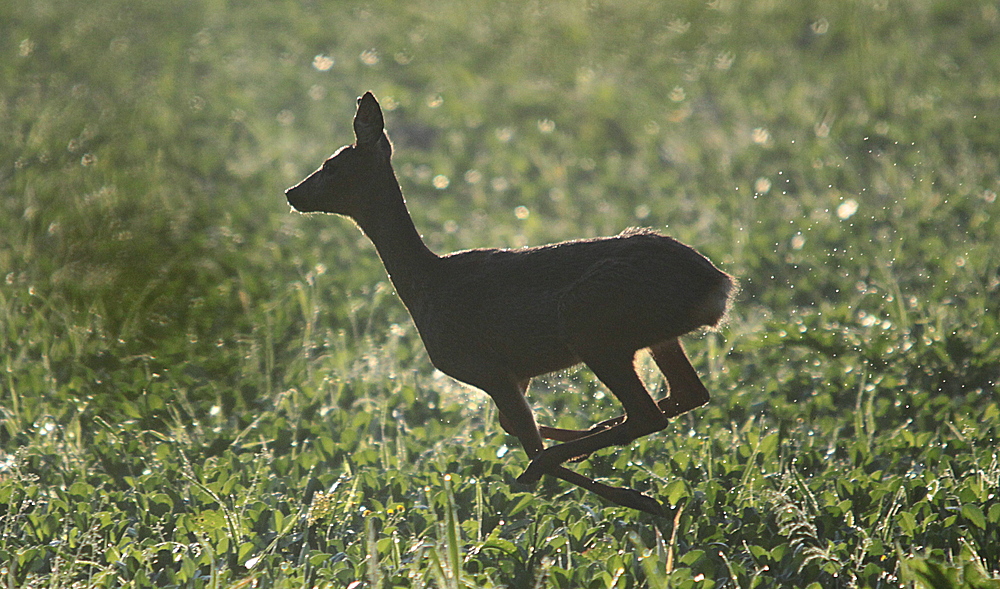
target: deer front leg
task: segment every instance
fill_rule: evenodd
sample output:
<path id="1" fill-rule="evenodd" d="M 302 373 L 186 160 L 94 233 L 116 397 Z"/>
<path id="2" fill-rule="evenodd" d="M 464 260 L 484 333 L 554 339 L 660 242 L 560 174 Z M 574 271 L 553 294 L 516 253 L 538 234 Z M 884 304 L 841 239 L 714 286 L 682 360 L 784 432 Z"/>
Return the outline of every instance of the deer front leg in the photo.
<path id="1" fill-rule="evenodd" d="M 524 395 L 528 382 L 515 384 L 495 384 L 487 391 L 498 406 L 501 426 L 508 433 L 518 438 L 530 458 L 542 453 L 542 439 Z M 656 515 L 663 515 L 663 508 L 657 501 L 633 489 L 609 486 L 561 466 L 557 465 L 546 473 L 592 492 L 613 503 Z"/>
<path id="2" fill-rule="evenodd" d="M 530 407 L 525 397 L 528 381 L 518 383 L 512 382 L 498 382 L 482 388 L 493 400 L 498 409 L 501 427 L 509 434 L 516 436 L 530 459 L 536 456 L 544 449 L 542 438 Z"/>

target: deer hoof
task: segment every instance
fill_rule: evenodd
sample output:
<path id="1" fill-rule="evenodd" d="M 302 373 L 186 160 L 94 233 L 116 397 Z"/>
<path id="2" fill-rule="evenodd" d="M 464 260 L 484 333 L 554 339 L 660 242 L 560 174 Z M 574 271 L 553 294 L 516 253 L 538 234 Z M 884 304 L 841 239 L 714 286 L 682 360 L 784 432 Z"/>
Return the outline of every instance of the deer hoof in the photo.
<path id="1" fill-rule="evenodd" d="M 665 514 L 663 507 L 659 502 L 652 498 L 637 491 L 628 488 L 626 495 L 620 503 L 625 506 L 657 516 L 664 516 Z"/>
<path id="2" fill-rule="evenodd" d="M 605 492 L 601 494 L 608 500 L 619 505 L 630 508 L 657 516 L 665 516 L 665 512 L 661 504 L 654 499 L 633 489 L 622 487 L 611 487 Z"/>

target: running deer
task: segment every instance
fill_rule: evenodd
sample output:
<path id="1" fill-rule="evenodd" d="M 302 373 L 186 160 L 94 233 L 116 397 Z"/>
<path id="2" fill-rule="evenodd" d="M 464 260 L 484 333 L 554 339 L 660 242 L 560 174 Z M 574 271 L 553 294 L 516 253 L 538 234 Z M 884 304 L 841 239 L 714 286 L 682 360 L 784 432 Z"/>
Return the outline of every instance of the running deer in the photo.
<path id="1" fill-rule="evenodd" d="M 616 504 L 658 515 L 664 513 L 658 501 L 633 489 L 609 486 L 566 468 L 563 463 L 613 445 L 620 446 L 665 428 L 669 419 L 707 403 L 710 396 L 689 361 L 678 338 L 698 328 L 716 326 L 726 312 L 736 281 L 692 248 L 649 229 L 629 229 L 616 236 L 571 241 L 521 249 L 478 249 L 437 256 L 424 244 L 411 219 L 390 161 L 392 146 L 384 130 L 383 114 L 371 92 L 359 98 L 353 124 L 357 143 L 339 149 L 319 169 L 286 191 L 287 202 L 297 211 L 334 213 L 352 218 L 373 243 L 398 294 L 411 315 L 433 365 L 447 375 L 485 391 L 497 405 L 501 428 L 518 439 L 532 461 L 516 481 L 531 485 L 545 473 L 586 489 Z M 578 365 L 583 362 L 622 404 L 625 413 L 582 431 L 537 425 L 524 394 L 532 377 Z M 647 347 L 666 380 L 669 394 L 656 402 L 633 368 L 636 351 Z M 545 448 L 543 438 L 561 442 Z"/>

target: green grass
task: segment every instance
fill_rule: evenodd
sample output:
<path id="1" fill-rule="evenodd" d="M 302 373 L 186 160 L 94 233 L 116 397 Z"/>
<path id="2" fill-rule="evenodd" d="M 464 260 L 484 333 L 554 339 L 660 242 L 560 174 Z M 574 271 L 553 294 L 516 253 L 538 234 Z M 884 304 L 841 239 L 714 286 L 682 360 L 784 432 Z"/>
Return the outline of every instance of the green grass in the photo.
<path id="1" fill-rule="evenodd" d="M 212 2 L 0 0 L 0 507 L 0 585 L 7 587 L 270 587 L 849 588 L 1000 587 L 1000 202 L 1000 15 L 993 2 L 932 0 L 593 2 L 267 2 L 245 7 Z M 499 427 L 485 396 L 434 371 L 371 246 L 346 219 L 291 214 L 281 192 L 351 137 L 353 99 L 369 88 L 381 99 L 396 148 L 395 165 L 417 225 L 434 250 L 536 244 L 650 225 L 694 244 L 744 285 L 725 329 L 686 340 L 714 400 L 655 435 L 572 466 L 584 473 L 649 492 L 672 508 L 665 519 L 637 513 L 547 478 L 532 492 L 511 485 L 527 459 Z M 529 395 L 542 422 L 581 428 L 620 411 L 585 369 L 539 378 Z M 648 359 L 640 359 L 652 389 L 661 387 Z"/>

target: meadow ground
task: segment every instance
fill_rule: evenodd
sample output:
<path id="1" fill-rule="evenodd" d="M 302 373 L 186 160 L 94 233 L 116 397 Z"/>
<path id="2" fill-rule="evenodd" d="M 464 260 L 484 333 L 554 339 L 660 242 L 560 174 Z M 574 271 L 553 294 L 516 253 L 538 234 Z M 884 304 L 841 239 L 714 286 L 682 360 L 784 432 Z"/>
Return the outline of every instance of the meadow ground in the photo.
<path id="1" fill-rule="evenodd" d="M 303 2 L 127 1 L 0 0 L 0 584 L 6 587 L 349 587 L 770 588 L 997 587 L 1000 567 L 1000 202 L 1000 12 L 995 2 L 972 0 L 733 1 L 576 0 Z M 343 218 L 291 214 L 281 193 L 351 137 L 354 98 L 369 88 L 381 99 L 396 148 L 395 165 L 416 222 L 433 250 L 536 244 L 650 225 L 693 245 L 743 281 L 732 315 L 722 331 L 686 338 L 694 362 L 714 395 L 711 403 L 627 448 L 603 451 L 572 468 L 653 494 L 671 508 L 663 519 L 620 508 L 558 481 L 543 480 L 534 493 L 510 485 L 527 462 L 516 441 L 504 435 L 485 396 L 434 372 L 368 241 Z M 585 369 L 538 378 L 529 394 L 542 422 L 581 428 L 620 411 Z M 639 358 L 652 390 L 662 388 L 648 358 Z"/>

